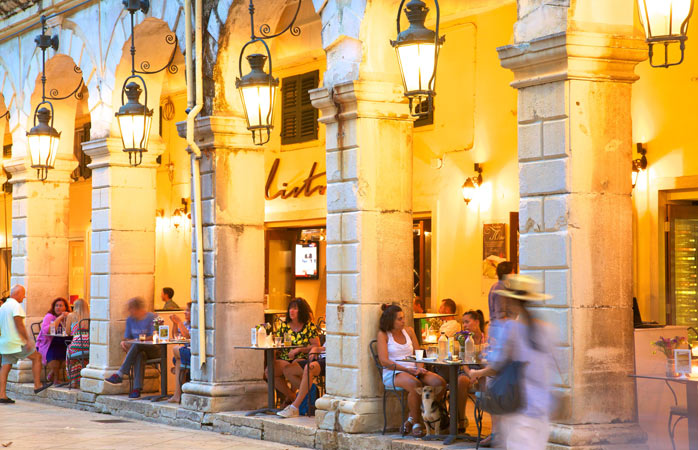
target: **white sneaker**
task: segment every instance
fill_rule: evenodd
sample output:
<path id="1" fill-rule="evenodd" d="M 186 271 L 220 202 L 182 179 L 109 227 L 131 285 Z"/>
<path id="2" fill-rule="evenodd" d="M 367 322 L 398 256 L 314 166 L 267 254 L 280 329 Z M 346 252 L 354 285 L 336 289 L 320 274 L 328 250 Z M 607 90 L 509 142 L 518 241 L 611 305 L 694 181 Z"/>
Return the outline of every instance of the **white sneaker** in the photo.
<path id="1" fill-rule="evenodd" d="M 285 408 L 277 413 L 277 415 L 281 417 L 286 418 L 298 417 L 299 415 L 299 411 L 296 407 L 291 404 L 292 405 L 289 405 Z"/>

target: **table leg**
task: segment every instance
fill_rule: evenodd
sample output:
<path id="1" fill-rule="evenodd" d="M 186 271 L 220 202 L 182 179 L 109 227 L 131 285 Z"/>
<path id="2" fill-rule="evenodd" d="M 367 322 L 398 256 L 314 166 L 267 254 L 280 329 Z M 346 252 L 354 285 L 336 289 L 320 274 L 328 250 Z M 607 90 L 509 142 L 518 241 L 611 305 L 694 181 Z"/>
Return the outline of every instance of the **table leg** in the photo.
<path id="1" fill-rule="evenodd" d="M 686 382 L 685 385 L 687 401 L 688 420 L 689 450 L 698 450 L 698 383 Z"/>
<path id="2" fill-rule="evenodd" d="M 267 361 L 268 395 L 268 403 L 267 407 L 249 412 L 245 415 L 250 416 L 258 414 L 265 414 L 269 413 L 274 414 L 279 410 L 275 408 L 275 386 L 274 381 L 275 377 L 274 364 L 274 357 L 275 349 L 271 348 L 269 349 L 265 349 L 265 356 Z"/>
<path id="3" fill-rule="evenodd" d="M 444 445 L 449 445 L 458 438 L 458 421 L 459 417 L 458 404 L 458 366 L 452 364 L 449 368 L 449 388 L 450 392 L 449 397 L 450 425 L 449 423 L 449 436 L 444 441 Z"/>
<path id="4" fill-rule="evenodd" d="M 145 397 L 144 396 L 143 400 L 149 400 L 153 402 L 157 402 L 168 398 L 167 375 L 167 343 L 162 343 L 160 344 L 155 344 L 160 350 L 160 372 L 161 376 L 160 385 L 160 395 L 156 395 Z"/>

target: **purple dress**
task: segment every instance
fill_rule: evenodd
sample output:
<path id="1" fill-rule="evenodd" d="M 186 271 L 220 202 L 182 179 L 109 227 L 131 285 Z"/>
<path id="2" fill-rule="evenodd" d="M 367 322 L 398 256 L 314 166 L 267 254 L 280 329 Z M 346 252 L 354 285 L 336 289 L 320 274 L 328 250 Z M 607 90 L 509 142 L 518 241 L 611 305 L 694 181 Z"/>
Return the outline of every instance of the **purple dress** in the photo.
<path id="1" fill-rule="evenodd" d="M 45 366 L 49 360 L 60 359 L 60 354 L 54 356 L 49 351 L 52 346 L 53 341 L 53 337 L 49 336 L 51 322 L 55 321 L 57 317 L 51 313 L 47 313 L 41 324 L 41 329 L 36 341 L 36 346 L 37 350 L 42 356 L 42 361 Z M 65 357 L 65 343 L 61 346 L 63 349 L 63 360 Z M 61 349 L 58 349 L 59 354 Z"/>

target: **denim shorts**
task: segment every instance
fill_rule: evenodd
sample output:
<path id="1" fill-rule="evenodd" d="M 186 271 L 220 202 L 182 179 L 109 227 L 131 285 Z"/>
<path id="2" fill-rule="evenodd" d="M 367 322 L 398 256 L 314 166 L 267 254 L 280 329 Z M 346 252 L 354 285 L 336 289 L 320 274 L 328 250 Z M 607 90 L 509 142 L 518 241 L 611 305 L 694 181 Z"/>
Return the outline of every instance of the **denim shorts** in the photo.
<path id="1" fill-rule="evenodd" d="M 35 352 L 35 349 L 32 348 L 30 349 L 24 346 L 20 352 L 9 354 L 2 354 L 2 364 L 4 365 L 8 364 L 13 365 L 22 359 L 26 358 Z"/>
<path id="2" fill-rule="evenodd" d="M 383 377 L 383 382 L 386 389 L 392 390 L 396 389 L 396 388 L 393 383 L 394 378 L 393 377 L 393 371 L 391 370 L 389 371 L 384 373 L 382 379 Z M 403 372 L 404 371 L 395 371 L 394 373 L 396 378 L 398 374 L 399 374 Z"/>

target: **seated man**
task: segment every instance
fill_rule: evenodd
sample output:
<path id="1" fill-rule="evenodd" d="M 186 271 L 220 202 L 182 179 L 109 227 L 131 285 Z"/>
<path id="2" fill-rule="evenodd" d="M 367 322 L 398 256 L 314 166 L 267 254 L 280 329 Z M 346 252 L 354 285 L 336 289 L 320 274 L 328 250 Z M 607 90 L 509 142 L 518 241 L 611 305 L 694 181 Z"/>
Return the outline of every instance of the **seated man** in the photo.
<path id="1" fill-rule="evenodd" d="M 129 317 L 127 318 L 124 339 L 121 343 L 121 348 L 128 353 L 120 369 L 116 373 L 105 379 L 108 383 L 117 385 L 123 383 L 123 376 L 128 373 L 132 366 L 134 369 L 134 374 L 133 391 L 129 393 L 129 398 L 139 398 L 141 394 L 145 369 L 145 364 L 146 360 L 160 357 L 160 346 L 134 344 L 133 346 L 126 341 L 139 339 L 139 335 L 144 334 L 147 340 L 151 340 L 154 333 L 154 320 L 156 316 L 152 312 L 148 312 L 145 307 L 145 300 L 141 297 L 134 297 L 129 300 L 127 305 Z"/>
<path id="2" fill-rule="evenodd" d="M 456 304 L 452 299 L 448 298 L 442 300 L 441 304 L 438 310 L 438 314 L 451 314 L 451 316 L 442 318 L 442 324 L 439 330 L 439 335 L 442 331 L 447 337 L 453 337 L 457 333 L 461 331 L 461 323 L 455 318 L 456 310 Z"/>
<path id="3" fill-rule="evenodd" d="M 169 287 L 162 288 L 161 298 L 164 303 L 163 310 L 180 310 L 180 307 L 173 301 L 174 293 L 173 289 Z"/>
<path id="4" fill-rule="evenodd" d="M 326 365 L 325 351 L 325 347 L 313 347 L 309 353 L 308 360 L 304 362 L 303 373 L 295 400 L 283 410 L 276 414 L 285 418 L 298 417 L 301 404 L 308 394 L 311 381 L 314 382 L 315 377 L 324 374 Z"/>
<path id="5" fill-rule="evenodd" d="M 175 403 L 181 402 L 182 387 L 180 380 L 180 376 L 182 365 L 190 366 L 191 352 L 190 345 L 188 344 L 173 349 L 173 357 L 175 380 L 176 385 L 174 393 L 168 402 Z M 170 318 L 173 324 L 173 338 L 178 332 L 186 339 L 190 339 L 191 325 L 191 310 L 192 302 L 188 302 L 184 312 L 185 318 L 184 322 L 180 317 L 171 314 Z"/>

